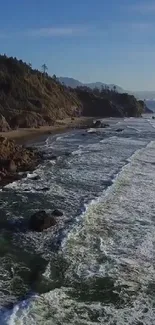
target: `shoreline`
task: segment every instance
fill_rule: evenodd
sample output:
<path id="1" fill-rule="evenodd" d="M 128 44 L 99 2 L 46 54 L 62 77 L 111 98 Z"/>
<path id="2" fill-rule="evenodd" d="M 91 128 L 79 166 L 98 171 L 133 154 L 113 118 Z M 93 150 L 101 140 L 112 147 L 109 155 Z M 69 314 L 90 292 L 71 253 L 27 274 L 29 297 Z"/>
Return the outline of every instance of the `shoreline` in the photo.
<path id="1" fill-rule="evenodd" d="M 71 118 L 67 118 L 63 120 L 57 120 L 54 126 L 45 126 L 38 128 L 25 128 L 14 130 L 13 130 L 6 132 L 0 132 L 0 136 L 2 136 L 14 141 L 19 144 L 25 145 L 27 142 L 35 140 L 43 136 L 47 136 L 51 134 L 52 135 L 62 133 L 69 130 L 84 128 L 90 128 L 88 127 L 92 125 L 92 123 L 95 118 L 91 117 L 77 117 L 79 118 L 74 118 L 74 120 Z"/>
<path id="2" fill-rule="evenodd" d="M 0 187 L 2 188 L 11 183 L 15 181 L 19 180 L 25 176 L 27 172 L 31 171 L 36 169 L 38 164 L 43 160 L 42 154 L 39 150 L 35 150 L 35 146 L 31 147 L 31 145 L 38 141 L 39 137 L 42 140 L 44 136 L 45 138 L 51 135 L 59 134 L 76 129 L 85 129 L 91 127 L 93 122 L 94 118 L 89 118 L 85 118 L 66 119 L 62 121 L 57 121 L 57 125 L 41 127 L 36 129 L 35 128 L 14 130 L 7 132 L 0 132 L 0 136 L 2 139 L 2 143 L 14 143 L 14 148 L 17 148 L 17 152 L 21 147 L 21 158 L 22 156 L 22 150 L 24 154 L 25 149 L 30 157 L 32 151 L 35 157 L 30 158 L 30 161 L 26 164 L 24 168 L 22 167 L 13 172 L 6 169 L 4 171 L 4 166 L 0 164 Z M 13 158 L 7 157 L 7 160 L 14 163 L 14 156 L 11 157 Z M 15 154 L 16 157 L 16 151 Z"/>

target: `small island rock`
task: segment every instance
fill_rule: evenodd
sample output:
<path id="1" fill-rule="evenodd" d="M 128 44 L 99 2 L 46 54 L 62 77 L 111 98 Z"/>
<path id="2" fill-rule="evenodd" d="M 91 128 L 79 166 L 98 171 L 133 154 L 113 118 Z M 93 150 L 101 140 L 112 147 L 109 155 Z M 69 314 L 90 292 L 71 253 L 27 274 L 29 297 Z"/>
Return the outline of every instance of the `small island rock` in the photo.
<path id="1" fill-rule="evenodd" d="M 40 232 L 41 232 L 45 229 L 47 229 L 55 225 L 56 223 L 56 221 L 53 216 L 49 216 L 45 211 L 38 211 L 30 217 L 29 224 L 29 229 L 33 231 Z"/>

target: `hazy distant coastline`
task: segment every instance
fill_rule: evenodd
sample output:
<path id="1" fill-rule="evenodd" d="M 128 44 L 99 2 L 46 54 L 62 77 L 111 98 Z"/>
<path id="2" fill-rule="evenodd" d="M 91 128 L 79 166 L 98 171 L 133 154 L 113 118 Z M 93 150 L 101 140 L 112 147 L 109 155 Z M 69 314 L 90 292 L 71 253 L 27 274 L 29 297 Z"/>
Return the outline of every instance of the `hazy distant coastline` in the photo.
<path id="1" fill-rule="evenodd" d="M 155 90 L 153 91 L 135 91 L 127 90 L 117 85 L 113 84 L 107 84 L 102 82 L 84 83 L 80 81 L 73 78 L 67 77 L 58 77 L 59 81 L 69 87 L 74 88 L 81 86 L 86 86 L 92 89 L 96 87 L 100 89 L 103 87 L 109 87 L 107 88 L 112 89 L 115 87 L 117 92 L 122 93 L 126 92 L 135 96 L 139 99 L 144 100 L 154 100 L 155 102 Z"/>

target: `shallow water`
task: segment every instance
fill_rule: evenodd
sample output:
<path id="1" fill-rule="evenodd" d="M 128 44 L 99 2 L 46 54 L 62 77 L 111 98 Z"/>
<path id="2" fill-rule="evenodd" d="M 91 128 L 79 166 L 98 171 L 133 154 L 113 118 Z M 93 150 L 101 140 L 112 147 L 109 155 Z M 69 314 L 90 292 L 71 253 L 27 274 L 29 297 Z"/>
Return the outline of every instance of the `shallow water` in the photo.
<path id="1" fill-rule="evenodd" d="M 69 324 L 82 325 L 108 324 L 113 325 L 136 324 L 155 324 L 155 303 L 154 299 L 155 289 L 154 255 L 155 211 L 154 197 L 155 185 L 155 122 L 147 117 L 140 119 L 106 119 L 110 126 L 106 129 L 99 129 L 94 133 L 83 135 L 86 131 L 78 130 L 55 136 L 51 136 L 45 141 L 34 145 L 40 149 L 44 150 L 45 160 L 33 174 L 29 174 L 26 178 L 8 185 L 0 194 L 1 198 L 0 243 L 0 303 L 1 307 L 0 324 L 44 324 L 65 325 Z M 49 211 L 58 208 L 64 211 L 64 216 L 58 219 L 57 225 L 53 228 L 38 234 L 27 231 L 26 223 L 30 215 L 40 208 Z M 40 179 L 36 181 L 32 180 L 34 175 L 39 175 Z M 56 162 L 51 158 L 52 154 L 57 156 Z M 119 128 L 123 128 L 122 133 L 115 132 Z"/>

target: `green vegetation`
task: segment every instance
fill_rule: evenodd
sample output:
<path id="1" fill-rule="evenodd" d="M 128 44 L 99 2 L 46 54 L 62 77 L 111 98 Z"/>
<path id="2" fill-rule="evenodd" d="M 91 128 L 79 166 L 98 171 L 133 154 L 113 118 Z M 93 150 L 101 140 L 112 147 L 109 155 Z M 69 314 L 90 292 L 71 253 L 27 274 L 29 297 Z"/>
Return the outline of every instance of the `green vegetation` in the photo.
<path id="1" fill-rule="evenodd" d="M 38 127 L 42 125 L 53 124 L 56 119 L 62 119 L 66 117 L 71 117 L 79 115 L 92 116 L 140 116 L 145 109 L 145 105 L 143 101 L 137 101 L 135 97 L 126 93 L 122 94 L 118 93 L 115 87 L 111 91 L 107 88 L 103 88 L 100 90 L 96 88 L 92 90 L 87 87 L 78 87 L 74 89 L 67 87 L 59 82 L 56 76 L 50 77 L 47 72 L 48 69 L 45 63 L 41 66 L 42 72 L 32 69 L 31 63 L 27 64 L 22 61 L 11 57 L 9 58 L 5 55 L 0 55 L 0 130 L 5 129 L 21 127 Z"/>

